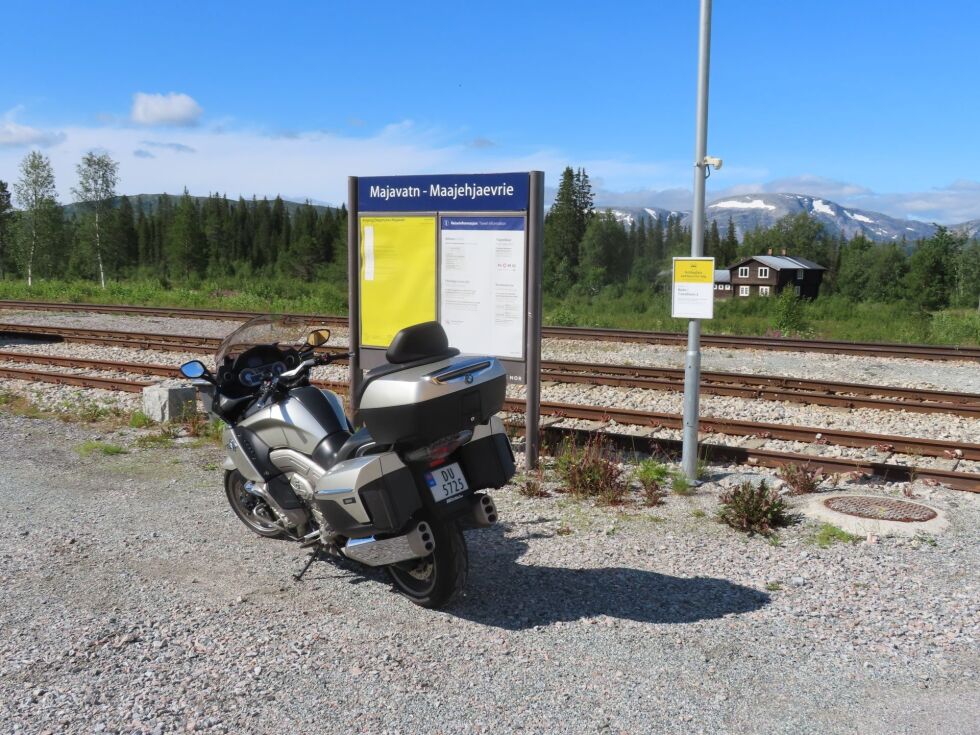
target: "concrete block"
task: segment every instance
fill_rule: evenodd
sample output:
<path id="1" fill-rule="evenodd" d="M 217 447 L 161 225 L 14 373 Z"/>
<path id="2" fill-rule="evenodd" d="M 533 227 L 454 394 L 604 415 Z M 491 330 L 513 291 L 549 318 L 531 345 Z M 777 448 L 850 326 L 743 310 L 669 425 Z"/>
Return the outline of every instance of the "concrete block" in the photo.
<path id="1" fill-rule="evenodd" d="M 194 388 L 185 384 L 172 382 L 163 382 L 143 388 L 143 412 L 153 421 L 163 423 L 171 421 L 177 421 L 196 412 L 196 392 Z"/>

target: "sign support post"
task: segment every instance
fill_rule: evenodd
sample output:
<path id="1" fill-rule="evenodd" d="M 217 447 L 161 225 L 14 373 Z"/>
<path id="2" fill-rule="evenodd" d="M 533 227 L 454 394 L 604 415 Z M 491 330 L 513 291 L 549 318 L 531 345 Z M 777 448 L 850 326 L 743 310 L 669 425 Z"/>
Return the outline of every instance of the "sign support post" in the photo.
<path id="1" fill-rule="evenodd" d="M 544 190 L 544 173 L 539 171 L 531 171 L 530 178 L 528 226 L 527 296 L 526 331 L 526 374 L 525 379 L 526 401 L 525 426 L 525 468 L 530 472 L 538 467 L 540 448 L 541 343 L 542 321 L 542 273 Z"/>
<path id="2" fill-rule="evenodd" d="M 348 283 L 349 339 L 350 356 L 348 361 L 350 390 L 349 402 L 352 413 L 357 411 L 357 399 L 363 379 L 360 362 L 359 338 L 360 330 L 360 272 L 359 259 L 357 249 L 359 223 L 358 218 L 358 177 L 348 176 Z"/>
<path id="3" fill-rule="evenodd" d="M 705 212 L 705 189 L 707 170 L 707 141 L 708 81 L 710 52 L 711 0 L 700 0 L 699 56 L 696 117 L 696 137 L 691 256 L 697 258 L 703 255 Z M 688 346 L 686 355 L 683 412 L 682 469 L 687 478 L 693 482 L 697 480 L 699 410 L 699 387 L 701 367 L 701 320 L 696 318 L 689 321 L 688 330 Z"/>

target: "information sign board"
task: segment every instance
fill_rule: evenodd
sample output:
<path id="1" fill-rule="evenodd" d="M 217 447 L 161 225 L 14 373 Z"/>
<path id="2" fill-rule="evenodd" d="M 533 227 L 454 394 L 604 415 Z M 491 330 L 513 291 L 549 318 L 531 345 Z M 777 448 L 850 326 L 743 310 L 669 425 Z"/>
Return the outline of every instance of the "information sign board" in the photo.
<path id="1" fill-rule="evenodd" d="M 355 409 L 364 370 L 385 364 L 385 350 L 400 329 L 435 319 L 444 326 L 451 345 L 465 354 L 497 356 L 513 382 L 526 384 L 526 465 L 530 470 L 536 466 L 539 447 L 541 331 L 541 259 L 543 243 L 544 175 L 538 171 L 518 173 L 349 177 L 348 254 L 351 398 Z"/>
<path id="2" fill-rule="evenodd" d="M 714 293 L 714 258 L 688 258 L 674 257 L 673 262 L 672 295 L 671 313 L 673 318 L 702 319 L 713 319 Z"/>

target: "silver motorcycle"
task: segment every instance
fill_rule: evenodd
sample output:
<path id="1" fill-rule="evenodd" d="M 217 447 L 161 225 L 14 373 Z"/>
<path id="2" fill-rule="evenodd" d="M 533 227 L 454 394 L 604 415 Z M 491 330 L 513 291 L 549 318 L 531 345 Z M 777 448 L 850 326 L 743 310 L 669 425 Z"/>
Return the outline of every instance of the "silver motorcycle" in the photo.
<path id="1" fill-rule="evenodd" d="M 323 551 L 387 570 L 396 589 L 419 606 L 434 608 L 447 604 L 465 585 L 468 563 L 463 528 L 492 526 L 499 518 L 492 498 L 482 490 L 504 486 L 515 472 L 513 452 L 498 413 L 504 402 L 506 379 L 504 368 L 493 357 L 465 357 L 449 346 L 444 329 L 435 321 L 400 330 L 386 352 L 387 363 L 364 374 L 356 415 L 350 421 L 337 394 L 311 385 L 310 370 L 349 355 L 325 350 L 331 332 L 275 317 L 256 317 L 229 335 L 219 347 L 213 372 L 197 359 L 181 366 L 181 374 L 194 380 L 210 413 L 225 422 L 225 491 L 232 510 L 249 529 L 266 538 L 288 538 L 313 549 L 307 568 Z"/>

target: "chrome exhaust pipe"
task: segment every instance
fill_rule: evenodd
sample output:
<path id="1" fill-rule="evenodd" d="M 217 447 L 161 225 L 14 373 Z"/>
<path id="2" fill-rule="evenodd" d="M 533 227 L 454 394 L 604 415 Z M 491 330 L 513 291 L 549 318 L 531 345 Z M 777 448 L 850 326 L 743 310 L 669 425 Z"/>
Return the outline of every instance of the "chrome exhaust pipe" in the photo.
<path id="1" fill-rule="evenodd" d="M 341 550 L 345 556 L 369 566 L 382 566 L 424 557 L 432 553 L 435 548 L 435 540 L 430 527 L 425 522 L 421 522 L 413 529 L 404 535 L 385 539 L 377 539 L 373 536 L 361 539 L 351 539 Z"/>
<path id="2" fill-rule="evenodd" d="M 478 527 L 483 528 L 488 527 L 496 523 L 499 516 L 493 500 L 489 495 L 482 494 L 474 496 L 474 501 L 471 508 L 472 522 Z"/>
<path id="3" fill-rule="evenodd" d="M 260 483 L 248 480 L 244 485 L 244 491 L 262 500 L 277 516 L 282 525 L 286 528 L 295 528 L 307 523 L 308 517 L 303 509 L 283 509 L 272 497 L 265 482 Z"/>

